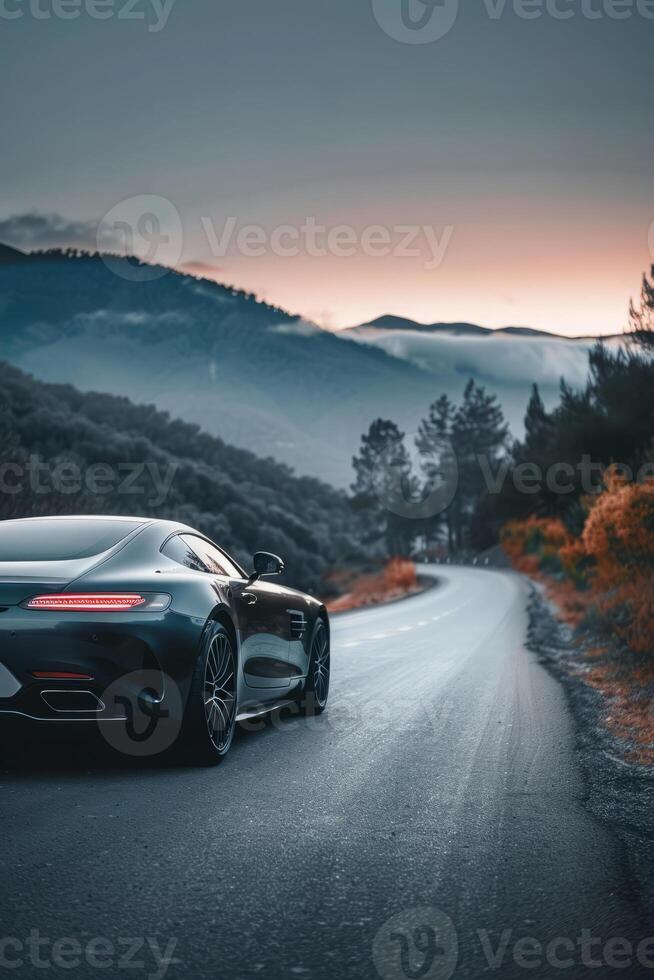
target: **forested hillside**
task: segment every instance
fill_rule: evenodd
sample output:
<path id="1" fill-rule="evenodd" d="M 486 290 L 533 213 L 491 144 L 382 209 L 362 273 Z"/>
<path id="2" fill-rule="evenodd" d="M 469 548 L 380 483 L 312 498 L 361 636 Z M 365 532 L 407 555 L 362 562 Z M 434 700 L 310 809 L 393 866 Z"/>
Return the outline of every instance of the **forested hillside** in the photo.
<path id="1" fill-rule="evenodd" d="M 56 252 L 0 261 L 0 356 L 43 381 L 72 384 L 83 390 L 104 391 L 140 402 L 146 401 L 235 445 L 285 462 L 297 472 L 324 479 L 336 486 L 347 487 L 359 434 L 378 415 L 387 410 L 404 426 L 416 425 L 419 405 L 431 398 L 435 379 L 415 366 L 374 348 L 352 343 L 239 290 L 164 269 L 138 266 L 131 260 Z"/>
<path id="2" fill-rule="evenodd" d="M 335 565 L 361 556 L 356 527 L 345 495 L 314 479 L 295 477 L 285 465 L 230 446 L 193 425 L 173 419 L 150 405 L 137 405 L 124 398 L 95 393 L 83 393 L 70 386 L 39 383 L 14 367 L 0 361 L 0 519 L 45 514 L 86 513 L 128 513 L 177 519 L 197 527 L 232 552 L 249 569 L 253 552 L 260 548 L 281 554 L 287 562 L 286 580 L 292 585 L 325 593 L 324 572 Z"/>

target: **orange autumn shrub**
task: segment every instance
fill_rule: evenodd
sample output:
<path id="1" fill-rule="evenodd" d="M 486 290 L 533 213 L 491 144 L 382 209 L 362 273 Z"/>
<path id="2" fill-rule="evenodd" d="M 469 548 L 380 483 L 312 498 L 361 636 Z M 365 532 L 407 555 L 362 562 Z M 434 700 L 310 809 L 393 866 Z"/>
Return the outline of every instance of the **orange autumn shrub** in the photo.
<path id="1" fill-rule="evenodd" d="M 610 624 L 615 633 L 623 639 L 631 649 L 638 653 L 654 655 L 654 600 L 651 577 L 640 576 L 631 582 L 622 584 L 614 590 L 598 597 L 596 605 L 599 612 L 606 622 Z"/>
<path id="2" fill-rule="evenodd" d="M 419 590 L 416 567 L 411 560 L 400 558 L 391 558 L 379 572 L 359 575 L 352 581 L 344 594 L 328 602 L 327 607 L 330 612 L 341 612 L 390 601 Z"/>
<path id="3" fill-rule="evenodd" d="M 383 586 L 390 591 L 396 590 L 405 591 L 409 591 L 417 587 L 417 578 L 416 567 L 413 561 L 401 558 L 392 558 L 386 565 L 383 571 Z"/>
<path id="4" fill-rule="evenodd" d="M 588 570 L 591 560 L 581 539 L 575 538 L 562 547 L 559 554 L 560 559 L 563 570 L 576 587 L 582 589 L 586 588 L 588 583 Z"/>
<path id="5" fill-rule="evenodd" d="M 605 476 L 606 490 L 598 497 L 587 518 L 581 541 L 586 554 L 594 560 L 593 584 L 596 590 L 607 590 L 645 574 L 651 581 L 654 570 L 654 483 L 629 484 L 610 470 Z"/>
<path id="6" fill-rule="evenodd" d="M 610 468 L 605 475 L 605 490 L 597 499 L 588 516 L 581 540 L 585 552 L 593 562 L 592 587 L 600 614 L 632 649 L 639 653 L 654 653 L 654 485 L 651 481 L 639 484 L 628 483 L 618 471 Z"/>
<path id="7" fill-rule="evenodd" d="M 571 626 L 575 628 L 581 625 L 587 617 L 592 601 L 592 597 L 588 590 L 580 590 L 572 580 L 547 578 L 545 582 L 547 595 L 550 600 L 554 602 L 559 609 L 563 620 Z"/>
<path id="8" fill-rule="evenodd" d="M 579 621 L 587 603 L 580 598 L 575 611 L 572 593 L 564 588 L 565 580 L 579 590 L 589 586 L 596 609 L 604 623 L 638 653 L 654 654 L 654 482 L 630 484 L 617 468 L 610 467 L 604 475 L 605 491 L 583 502 L 588 513 L 581 538 L 573 538 L 559 520 L 534 518 L 505 525 L 501 537 L 502 545 L 516 568 L 528 574 L 560 572 L 566 579 L 557 586 L 569 614 L 568 621 Z"/>
<path id="9" fill-rule="evenodd" d="M 526 531 L 526 521 L 513 521 L 505 524 L 500 531 L 500 541 L 504 551 L 511 560 L 515 562 L 521 559 L 525 553 Z"/>
<path id="10" fill-rule="evenodd" d="M 505 552 L 519 570 L 527 574 L 532 574 L 537 571 L 557 570 L 562 549 L 569 546 L 573 540 L 561 520 L 553 518 L 542 518 L 532 517 L 526 520 L 510 522 L 503 526 L 500 536 L 500 541 Z"/>

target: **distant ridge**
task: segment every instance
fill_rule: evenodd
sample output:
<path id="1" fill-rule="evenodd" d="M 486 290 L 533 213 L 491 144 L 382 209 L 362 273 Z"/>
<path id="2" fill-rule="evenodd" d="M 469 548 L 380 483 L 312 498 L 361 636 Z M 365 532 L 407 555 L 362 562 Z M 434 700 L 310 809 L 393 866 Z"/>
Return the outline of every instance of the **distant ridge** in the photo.
<path id="1" fill-rule="evenodd" d="M 405 360 L 304 323 L 298 316 L 261 301 L 252 293 L 164 268 L 154 269 L 154 275 L 134 276 L 137 262 L 71 250 L 54 250 L 25 256 L 8 249 L 0 266 L 0 303 L 2 307 L 0 357 L 39 379 L 154 403 L 159 408 L 262 458 L 271 456 L 303 475 L 317 476 L 337 487 L 348 486 L 352 478 L 352 457 L 371 421 L 386 414 L 409 431 L 434 396 L 434 376 Z M 281 540 L 279 550 L 288 550 Z"/>
<path id="2" fill-rule="evenodd" d="M 347 328 L 339 332 L 346 334 L 351 331 L 356 331 L 366 328 L 373 328 L 383 330 L 402 330 L 433 334 L 442 333 L 457 336 L 489 336 L 499 334 L 513 336 L 552 338 L 563 340 L 588 340 L 594 338 L 588 335 L 571 337 L 552 332 L 521 326 L 511 326 L 496 328 L 491 328 L 467 322 L 438 322 L 425 324 L 405 317 L 387 314 L 365 323 Z M 621 334 L 613 334 L 603 339 L 614 339 Z"/>
<path id="3" fill-rule="evenodd" d="M 19 250 L 4 244 L 0 243 L 0 263 L 4 263 L 8 264 L 20 262 L 29 261 L 30 257 L 28 254 Z"/>
<path id="4" fill-rule="evenodd" d="M 492 328 L 464 321 L 424 323 L 408 318 L 387 313 L 369 321 L 334 332 L 343 336 L 368 328 L 383 330 L 412 331 L 427 334 L 445 334 L 461 337 L 482 337 L 496 335 L 551 338 L 567 341 L 585 341 L 597 339 L 594 335 L 581 335 L 572 337 L 544 330 L 522 326 L 511 326 Z M 26 252 L 0 242 L 0 265 L 22 264 L 39 260 L 102 259 L 100 254 L 82 250 L 54 248 Z M 217 283 L 218 288 L 254 298 L 254 295 Z M 263 303 L 259 305 L 289 317 L 285 310 Z M 618 334 L 604 335 L 602 339 L 611 340 L 620 338 L 624 334 Z M 179 275 L 189 275 L 183 270 L 178 270 Z M 210 279 L 205 281 L 213 284 L 216 280 Z M 126 262 L 133 261 L 125 257 Z M 297 320 L 297 315 L 291 318 Z"/>
<path id="5" fill-rule="evenodd" d="M 160 267 L 153 275 L 133 276 L 139 262 L 69 249 L 28 253 L 6 247 L 0 253 L 0 303 L 2 307 L 0 357 L 41 380 L 148 402 L 232 445 L 277 460 L 301 474 L 316 477 L 343 489 L 352 482 L 352 458 L 373 419 L 390 418 L 406 433 L 415 432 L 428 407 L 443 393 L 458 402 L 469 377 L 496 393 L 513 433 L 519 436 L 533 381 L 538 383 L 546 407 L 558 402 L 561 376 L 574 388 L 585 384 L 591 341 L 576 344 L 545 333 L 532 337 L 503 334 L 491 341 L 492 330 L 467 323 L 425 326 L 406 318 L 386 317 L 374 325 L 337 333 L 311 326 L 302 319 L 237 288 Z M 270 541 L 290 555 L 293 547 L 271 531 Z"/>
<path id="6" fill-rule="evenodd" d="M 408 318 L 392 315 L 383 315 L 372 321 L 359 325 L 363 327 L 373 327 L 381 329 L 408 330 L 414 330 L 433 333 L 438 332 L 446 332 L 458 335 L 481 335 L 491 332 L 489 328 L 466 322 L 423 324 Z M 352 327 L 347 329 L 358 329 L 358 327 Z"/>

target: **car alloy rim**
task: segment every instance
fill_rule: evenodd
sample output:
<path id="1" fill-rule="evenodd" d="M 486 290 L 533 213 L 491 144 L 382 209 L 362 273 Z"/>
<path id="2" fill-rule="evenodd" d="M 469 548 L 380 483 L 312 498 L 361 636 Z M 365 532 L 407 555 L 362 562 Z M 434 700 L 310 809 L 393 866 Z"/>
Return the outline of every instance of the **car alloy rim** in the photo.
<path id="1" fill-rule="evenodd" d="M 316 699 L 322 707 L 326 702 L 328 693 L 330 665 L 330 655 L 326 632 L 322 624 L 314 635 L 312 654 L 314 667 L 313 676 L 313 688 Z"/>
<path id="2" fill-rule="evenodd" d="M 205 715 L 210 738 L 216 749 L 222 750 L 228 742 L 232 731 L 236 708 L 235 689 L 236 683 L 234 657 L 231 644 L 226 634 L 221 632 L 213 637 L 208 652 L 205 669 L 204 694 Z"/>

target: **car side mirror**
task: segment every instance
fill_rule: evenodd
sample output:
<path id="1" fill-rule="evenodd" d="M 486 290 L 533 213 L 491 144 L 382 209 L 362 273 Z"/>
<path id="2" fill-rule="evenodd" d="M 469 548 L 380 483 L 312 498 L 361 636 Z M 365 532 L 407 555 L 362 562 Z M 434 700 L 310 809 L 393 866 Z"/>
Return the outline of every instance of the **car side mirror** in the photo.
<path id="1" fill-rule="evenodd" d="M 282 573 L 284 569 L 284 563 L 281 558 L 273 554 L 265 552 L 256 552 L 253 559 L 254 571 L 250 578 L 250 582 L 254 581 L 263 576 L 278 575 Z"/>

